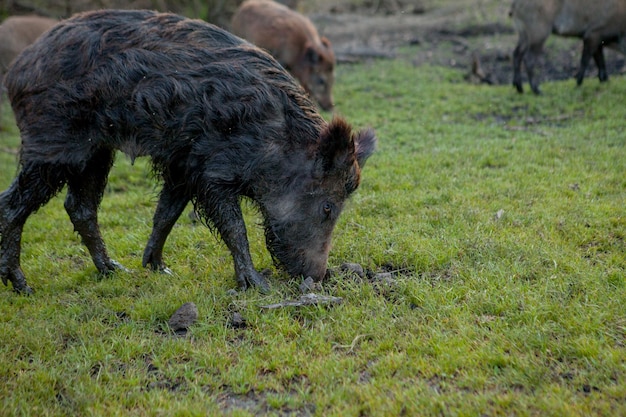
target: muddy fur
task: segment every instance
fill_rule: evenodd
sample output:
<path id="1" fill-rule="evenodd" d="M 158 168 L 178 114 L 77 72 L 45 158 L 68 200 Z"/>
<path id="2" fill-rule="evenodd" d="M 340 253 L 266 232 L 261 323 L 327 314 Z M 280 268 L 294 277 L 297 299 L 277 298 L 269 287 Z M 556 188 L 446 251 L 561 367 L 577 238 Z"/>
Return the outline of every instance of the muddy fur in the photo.
<path id="1" fill-rule="evenodd" d="M 148 155 L 164 181 L 153 221 L 153 229 L 143 255 L 143 264 L 157 270 L 168 271 L 161 257 L 165 240 L 187 203 L 192 200 L 198 213 L 217 230 L 233 255 L 236 277 L 241 287 L 251 284 L 267 289 L 268 284 L 252 265 L 239 199 L 249 196 L 264 214 L 268 247 L 277 261 L 293 276 L 324 278 L 332 231 L 344 201 L 360 182 L 360 167 L 374 150 L 376 139 L 371 129 L 355 133 L 341 117 L 325 123 L 299 84 L 268 53 L 210 24 L 167 13 L 110 10 L 83 13 L 58 24 L 16 60 L 6 78 L 6 84 L 21 135 L 20 172 L 9 188 L 0 195 L 0 277 L 19 291 L 30 292 L 19 264 L 21 230 L 27 218 L 67 184 L 68 188 L 65 209 L 102 274 L 122 267 L 108 256 L 97 222 L 97 212 L 116 149 L 134 158 Z"/>

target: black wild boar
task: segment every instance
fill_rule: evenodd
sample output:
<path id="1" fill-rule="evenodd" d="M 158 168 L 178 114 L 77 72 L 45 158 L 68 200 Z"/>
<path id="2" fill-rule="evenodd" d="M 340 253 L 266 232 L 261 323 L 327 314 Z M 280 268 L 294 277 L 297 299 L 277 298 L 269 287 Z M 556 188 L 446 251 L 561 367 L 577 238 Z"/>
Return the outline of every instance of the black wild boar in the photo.
<path id="1" fill-rule="evenodd" d="M 335 55 L 330 41 L 325 37 L 319 35 L 317 30 L 311 21 L 305 16 L 271 0 L 247 0 L 239 8 L 234 15 L 231 23 L 233 33 L 246 39 L 258 46 L 267 50 L 289 71 L 299 80 L 304 88 L 318 103 L 322 109 L 329 110 L 333 108 L 332 88 L 334 80 Z"/>
<path id="2" fill-rule="evenodd" d="M 361 168 L 374 149 L 377 140 L 372 129 L 356 132 L 340 117 L 325 123 L 299 84 L 266 52 L 213 25 L 168 13 L 104 10 L 79 14 L 58 24 L 18 56 L 7 75 L 6 84 L 22 139 L 19 174 L 9 188 L 0 195 L 0 276 L 6 285 L 9 280 L 16 291 L 31 292 L 20 267 L 21 235 L 26 218 L 67 185 L 65 208 L 99 272 L 106 273 L 122 267 L 109 257 L 99 230 L 97 212 L 116 150 L 121 150 L 132 159 L 148 155 L 164 183 L 153 220 L 153 228 L 143 256 L 143 265 L 156 270 L 167 270 L 162 258 L 165 240 L 187 203 L 192 200 L 198 213 L 219 232 L 233 256 L 236 279 L 243 289 L 252 284 L 267 289 L 267 281 L 253 268 L 239 199 L 246 196 L 255 202 L 263 216 L 267 247 L 275 259 L 291 276 L 310 276 L 319 281 L 325 276 L 332 231 L 346 199 L 359 187 Z"/>
<path id="3" fill-rule="evenodd" d="M 598 0 L 592 3 L 586 0 L 514 0 L 510 13 L 519 35 L 518 43 L 514 51 L 513 63 L 514 71 L 513 84 L 519 93 L 523 92 L 521 69 L 522 62 L 524 63 L 531 89 L 536 94 L 540 93 L 539 84 L 534 75 L 534 65 L 548 36 L 553 33 L 563 36 L 579 37 L 583 39 L 583 49 L 580 66 L 576 75 L 577 85 L 581 84 L 592 56 L 598 68 L 598 77 L 601 82 L 608 79 L 603 52 L 603 47 L 607 45 L 626 53 L 626 47 L 624 39 L 626 35 L 626 0 Z"/>

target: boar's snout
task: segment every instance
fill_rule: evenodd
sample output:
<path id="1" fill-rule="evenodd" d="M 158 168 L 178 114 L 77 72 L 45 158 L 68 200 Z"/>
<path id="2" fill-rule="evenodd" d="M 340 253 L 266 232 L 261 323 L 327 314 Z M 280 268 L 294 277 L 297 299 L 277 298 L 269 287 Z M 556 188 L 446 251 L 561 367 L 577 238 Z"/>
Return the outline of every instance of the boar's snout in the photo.
<path id="1" fill-rule="evenodd" d="M 323 110 L 328 111 L 332 110 L 334 106 L 332 94 L 332 88 L 334 81 L 333 74 L 327 70 L 322 72 L 313 72 L 303 84 L 305 89 L 313 98 Z"/>
<path id="2" fill-rule="evenodd" d="M 333 98 L 329 96 L 327 97 L 322 97 L 318 98 L 318 101 L 321 108 L 325 111 L 330 111 L 334 108 L 334 104 L 332 99 Z"/>
<path id="3" fill-rule="evenodd" d="M 284 219 L 273 224 L 266 224 L 266 244 L 276 264 L 280 266 L 292 277 L 310 277 L 319 282 L 327 275 L 327 264 L 331 243 L 331 236 L 335 221 L 333 220 L 325 224 L 316 222 L 314 211 L 305 210 L 305 205 L 296 204 L 299 213 L 292 213 L 288 220 Z"/>
<path id="4" fill-rule="evenodd" d="M 327 265 L 330 248 L 330 234 L 326 243 L 325 241 L 321 250 L 304 250 L 302 256 L 302 268 L 296 275 L 304 278 L 311 277 L 316 283 L 321 281 L 327 276 Z"/>
<path id="5" fill-rule="evenodd" d="M 312 277 L 315 281 L 322 281 L 327 273 L 327 265 L 333 230 L 342 211 L 345 201 L 357 188 L 360 182 L 361 168 L 374 150 L 377 142 L 374 132 L 370 129 L 354 133 L 349 125 L 342 118 L 336 117 L 321 133 L 316 153 L 313 159 L 301 160 L 295 165 L 292 160 L 287 165 L 296 169 L 297 173 L 288 169 L 290 175 L 285 175 L 280 178 L 288 178 L 287 183 L 273 189 L 259 201 L 264 215 L 266 243 L 275 261 L 279 264 L 292 276 Z"/>

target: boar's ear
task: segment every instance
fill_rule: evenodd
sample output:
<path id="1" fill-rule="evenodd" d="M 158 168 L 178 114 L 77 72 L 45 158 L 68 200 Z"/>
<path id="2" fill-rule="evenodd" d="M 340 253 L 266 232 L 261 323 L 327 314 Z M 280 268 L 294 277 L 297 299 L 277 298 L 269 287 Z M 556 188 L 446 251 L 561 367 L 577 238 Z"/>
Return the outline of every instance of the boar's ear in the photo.
<path id="1" fill-rule="evenodd" d="M 330 49 L 331 47 L 331 43 L 327 37 L 323 36 L 320 38 L 322 45 L 327 48 L 325 49 Z"/>
<path id="2" fill-rule="evenodd" d="M 325 174 L 330 174 L 334 171 L 347 169 L 353 165 L 356 159 L 355 150 L 355 144 L 353 139 L 351 126 L 342 117 L 334 117 L 333 119 L 321 133 L 320 143 L 318 153 L 318 160 L 322 163 L 322 167 Z"/>
<path id="3" fill-rule="evenodd" d="M 306 62 L 313 65 L 318 63 L 320 56 L 319 54 L 311 44 L 307 44 L 305 47 L 304 58 L 305 62 Z"/>
<path id="4" fill-rule="evenodd" d="M 361 167 L 369 156 L 375 151 L 376 139 L 373 129 L 369 129 L 353 134 L 351 126 L 342 118 L 335 116 L 331 122 L 321 133 L 318 155 L 318 161 L 322 176 L 343 182 L 347 196 L 359 187 Z"/>
<path id="5" fill-rule="evenodd" d="M 360 167 L 362 168 L 369 157 L 376 149 L 377 139 L 374 130 L 370 128 L 363 130 L 359 131 L 354 137 L 355 150 L 356 154 L 356 158 Z"/>

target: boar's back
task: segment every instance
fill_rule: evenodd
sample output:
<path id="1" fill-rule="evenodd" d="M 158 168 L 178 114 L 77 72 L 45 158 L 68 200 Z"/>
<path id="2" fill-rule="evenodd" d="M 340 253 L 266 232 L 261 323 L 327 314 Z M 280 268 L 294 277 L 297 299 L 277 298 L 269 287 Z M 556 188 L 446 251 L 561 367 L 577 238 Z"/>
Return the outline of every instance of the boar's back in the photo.
<path id="1" fill-rule="evenodd" d="M 268 54 L 237 37 L 208 23 L 172 14 L 147 11 L 104 11 L 82 13 L 60 23 L 29 47 L 16 60 L 6 77 L 6 85 L 22 135 L 22 157 L 53 163 L 68 162 L 68 150 L 79 159 L 90 153 L 90 149 L 105 147 L 121 149 L 133 157 L 150 154 L 158 165 L 200 136 L 229 138 L 237 135 L 238 130 L 273 124 L 276 129 L 293 131 L 289 138 L 316 138 L 323 121 L 297 82 Z"/>

